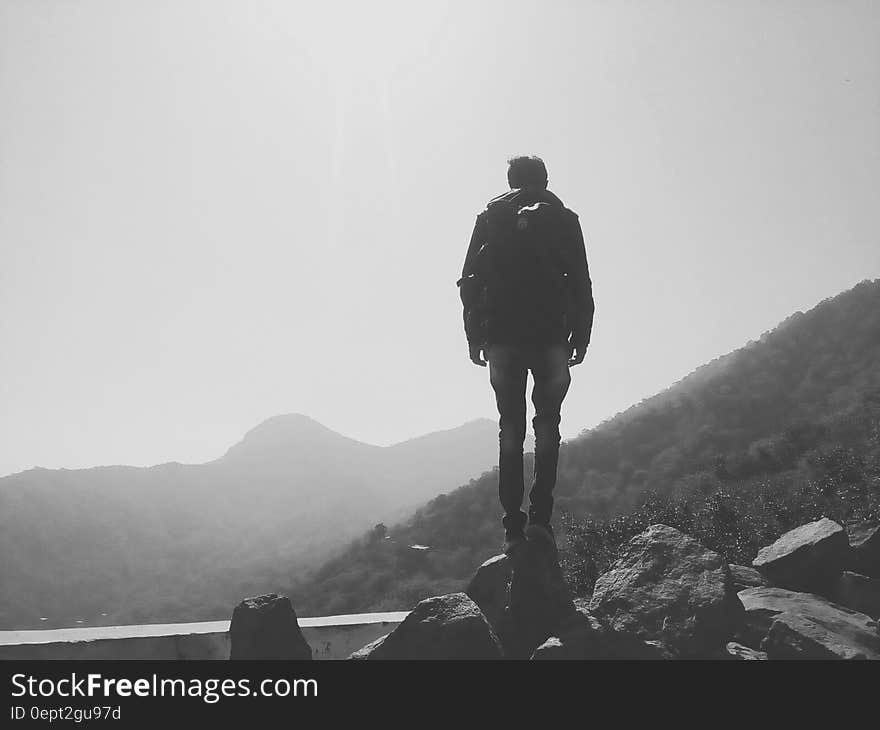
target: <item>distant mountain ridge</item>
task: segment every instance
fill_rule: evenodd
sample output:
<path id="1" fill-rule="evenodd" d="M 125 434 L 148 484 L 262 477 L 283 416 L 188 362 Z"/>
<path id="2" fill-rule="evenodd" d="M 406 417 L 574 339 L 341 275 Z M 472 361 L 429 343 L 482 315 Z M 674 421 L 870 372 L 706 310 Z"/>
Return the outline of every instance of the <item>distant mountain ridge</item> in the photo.
<path id="1" fill-rule="evenodd" d="M 69 470 L 33 469 L 0 478 L 0 628 L 44 627 L 83 624 L 199 620 L 227 617 L 229 607 L 249 591 L 270 590 L 341 547 L 349 539 L 380 520 L 401 519 L 416 505 L 457 486 L 497 461 L 497 423 L 485 418 L 388 446 L 376 446 L 343 436 L 302 414 L 286 414 L 262 421 L 218 459 L 202 464 L 167 463 L 149 467 L 110 466 Z"/>

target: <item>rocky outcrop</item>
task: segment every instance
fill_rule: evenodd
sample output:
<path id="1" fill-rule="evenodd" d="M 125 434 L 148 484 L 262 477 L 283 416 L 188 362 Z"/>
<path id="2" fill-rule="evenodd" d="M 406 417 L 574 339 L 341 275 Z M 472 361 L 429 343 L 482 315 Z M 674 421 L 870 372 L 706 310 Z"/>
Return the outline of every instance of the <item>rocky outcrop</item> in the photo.
<path id="1" fill-rule="evenodd" d="M 558 562 L 556 551 L 543 543 L 527 542 L 512 557 L 501 555 L 491 558 L 481 565 L 469 583 L 465 593 L 435 597 L 422 602 L 392 633 L 352 654 L 351 659 L 428 658 L 529 658 L 539 646 L 560 632 L 567 641 L 567 650 L 583 653 L 582 646 L 575 641 L 578 614 Z"/>
<path id="2" fill-rule="evenodd" d="M 761 548 L 752 565 L 774 585 L 794 590 L 821 592 L 828 590 L 849 561 L 850 548 L 845 530 L 839 524 L 825 517 L 789 531 L 769 546 Z"/>
<path id="3" fill-rule="evenodd" d="M 743 608 L 733 589 L 729 567 L 722 557 L 676 529 L 663 525 L 653 525 L 644 532 L 632 539 L 609 570 L 597 580 L 589 610 L 600 620 L 606 620 L 612 629 L 646 640 L 659 641 L 681 657 L 697 657 L 711 655 L 722 649 L 742 618 Z"/>
<path id="4" fill-rule="evenodd" d="M 468 586 L 467 593 L 481 608 L 499 635 L 507 658 L 558 659 L 648 659 L 671 658 L 668 652 L 633 635 L 618 632 L 591 614 L 588 609 L 589 599 L 573 600 L 567 587 L 555 552 L 542 543 L 528 543 L 512 557 L 498 555 L 482 564 Z"/>
<path id="5" fill-rule="evenodd" d="M 777 588 L 751 588 L 738 593 L 746 611 L 747 643 L 752 646 L 758 646 L 772 659 L 852 659 L 857 658 L 880 659 L 880 635 L 877 630 L 877 623 L 868 616 L 834 603 L 818 595 Z"/>
<path id="6" fill-rule="evenodd" d="M 479 607 L 495 631 L 500 632 L 503 619 L 508 603 L 512 566 L 510 558 L 502 554 L 489 559 L 480 566 L 468 585 L 465 592 Z"/>
<path id="7" fill-rule="evenodd" d="M 272 593 L 245 599 L 234 609 L 230 627 L 231 650 L 230 659 L 235 660 L 258 659 L 293 660 L 311 660 L 312 653 L 300 630 L 295 612 L 288 597 Z"/>
<path id="8" fill-rule="evenodd" d="M 769 582 L 759 571 L 754 568 L 731 563 L 729 566 L 731 574 L 732 585 L 736 591 L 743 590 L 747 588 L 756 587 L 769 586 Z"/>
<path id="9" fill-rule="evenodd" d="M 575 607 L 558 561 L 556 551 L 542 543 L 528 541 L 511 559 L 512 569 L 511 573 L 508 604 L 501 625 L 501 639 L 507 653 L 511 657 L 527 658 L 568 619 L 575 615 Z"/>
<path id="10" fill-rule="evenodd" d="M 862 523 L 847 526 L 847 530 L 851 547 L 850 560 L 848 566 L 853 572 L 880 579 L 880 524 Z"/>
<path id="11" fill-rule="evenodd" d="M 875 619 L 880 611 L 880 580 L 842 568 L 853 557 L 845 532 L 837 523 L 824 519 L 794 529 L 760 552 L 754 567 L 727 564 L 721 556 L 672 527 L 654 524 L 623 547 L 616 561 L 596 582 L 591 599 L 570 597 L 555 551 L 542 544 L 529 542 L 512 557 L 496 556 L 481 566 L 463 593 L 424 600 L 395 631 L 354 653 L 351 659 L 416 658 L 531 658 L 535 660 L 702 658 L 751 661 L 773 659 L 880 659 L 880 633 Z M 869 557 L 874 533 L 868 529 L 854 540 Z M 805 584 L 815 586 L 817 592 L 790 589 Z"/>
<path id="12" fill-rule="evenodd" d="M 355 653 L 352 658 L 378 660 L 498 659 L 503 656 L 500 642 L 479 607 L 464 593 L 457 593 L 427 599 L 419 603 L 407 617 L 389 634 Z"/>

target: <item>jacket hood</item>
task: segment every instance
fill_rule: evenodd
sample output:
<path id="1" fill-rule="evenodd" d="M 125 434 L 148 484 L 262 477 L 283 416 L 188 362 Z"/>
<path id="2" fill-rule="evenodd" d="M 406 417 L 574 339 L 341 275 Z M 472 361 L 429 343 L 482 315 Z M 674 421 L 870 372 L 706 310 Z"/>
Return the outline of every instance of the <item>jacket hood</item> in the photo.
<path id="1" fill-rule="evenodd" d="M 565 207 L 561 199 L 549 190 L 542 188 L 528 186 L 530 187 L 517 188 L 511 189 L 491 200 L 488 205 L 502 201 L 516 201 L 526 205 L 537 202 L 545 202 L 563 207 Z"/>

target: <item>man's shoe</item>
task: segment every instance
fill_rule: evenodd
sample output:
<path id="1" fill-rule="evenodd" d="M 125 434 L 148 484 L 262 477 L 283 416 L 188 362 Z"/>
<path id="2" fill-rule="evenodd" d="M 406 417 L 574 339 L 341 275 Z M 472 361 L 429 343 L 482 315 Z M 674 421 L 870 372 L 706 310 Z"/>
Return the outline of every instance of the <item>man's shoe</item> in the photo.
<path id="1" fill-rule="evenodd" d="M 526 538 L 530 541 L 543 543 L 554 551 L 557 551 L 557 546 L 552 527 L 548 524 L 540 523 L 530 523 L 525 530 Z"/>

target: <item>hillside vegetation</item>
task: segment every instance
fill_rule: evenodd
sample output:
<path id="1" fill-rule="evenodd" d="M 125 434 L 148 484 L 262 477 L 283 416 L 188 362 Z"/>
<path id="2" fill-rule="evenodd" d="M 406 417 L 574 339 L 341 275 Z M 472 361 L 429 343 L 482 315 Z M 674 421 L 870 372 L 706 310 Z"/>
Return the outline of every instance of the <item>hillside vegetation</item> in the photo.
<path id="1" fill-rule="evenodd" d="M 607 567 L 622 542 L 652 522 L 662 521 L 698 535 L 703 542 L 738 562 L 749 562 L 758 548 L 791 527 L 824 514 L 843 520 L 880 517 L 880 468 L 878 464 L 878 415 L 880 411 L 880 281 L 866 281 L 804 313 L 796 313 L 752 343 L 699 369 L 665 391 L 642 402 L 561 447 L 557 491 L 557 513 L 568 580 L 578 594 L 588 593 L 597 574 Z M 459 589 L 482 561 L 499 551 L 500 540 L 496 469 L 455 491 L 432 500 L 410 520 L 387 530 L 381 524 L 317 571 L 291 587 L 298 610 L 307 615 L 408 608 L 427 596 Z"/>

